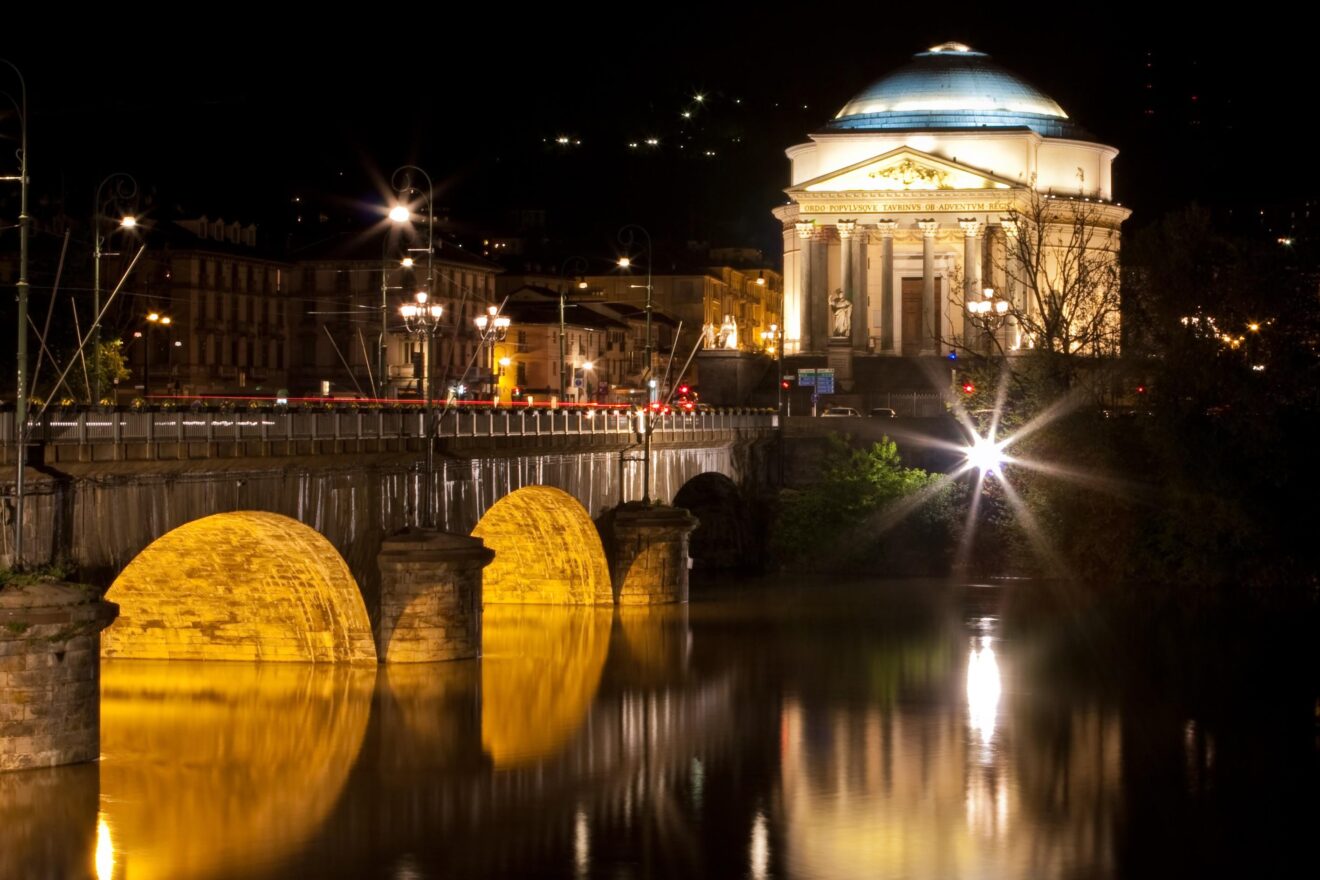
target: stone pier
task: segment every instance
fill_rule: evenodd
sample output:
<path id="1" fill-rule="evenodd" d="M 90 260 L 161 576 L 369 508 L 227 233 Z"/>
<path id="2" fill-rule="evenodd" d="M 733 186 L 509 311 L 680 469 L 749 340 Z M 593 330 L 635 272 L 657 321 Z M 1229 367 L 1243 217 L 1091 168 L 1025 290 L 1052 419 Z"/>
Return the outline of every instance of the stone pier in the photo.
<path id="1" fill-rule="evenodd" d="M 418 528 L 384 540 L 378 559 L 381 587 L 380 612 L 376 625 L 378 659 L 383 663 L 411 663 L 475 658 L 481 654 L 482 570 L 496 555 L 478 538 Z"/>
<path id="2" fill-rule="evenodd" d="M 685 509 L 658 505 L 647 506 L 637 502 L 629 502 L 612 511 L 608 525 L 611 531 L 610 553 L 613 582 L 620 605 L 640 605 L 688 601 L 689 538 L 700 522 Z"/>
<path id="3" fill-rule="evenodd" d="M 118 605 L 101 600 L 94 591 L 62 583 L 43 583 L 0 588 L 0 771 L 57 766 L 94 760 L 100 755 L 99 719 L 100 634 L 118 615 Z"/>

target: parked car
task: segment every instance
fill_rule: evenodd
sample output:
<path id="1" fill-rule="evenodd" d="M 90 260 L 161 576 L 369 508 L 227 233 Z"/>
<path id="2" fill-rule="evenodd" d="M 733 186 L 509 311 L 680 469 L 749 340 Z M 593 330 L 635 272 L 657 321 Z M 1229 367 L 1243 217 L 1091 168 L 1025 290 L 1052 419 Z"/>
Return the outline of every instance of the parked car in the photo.
<path id="1" fill-rule="evenodd" d="M 896 413 L 894 409 L 887 407 L 874 407 L 869 412 L 869 416 L 873 418 L 896 418 Z"/>
<path id="2" fill-rule="evenodd" d="M 821 414 L 822 417 L 853 418 L 860 418 L 861 414 L 858 410 L 852 407 L 840 406 L 832 406 L 825 409 Z"/>

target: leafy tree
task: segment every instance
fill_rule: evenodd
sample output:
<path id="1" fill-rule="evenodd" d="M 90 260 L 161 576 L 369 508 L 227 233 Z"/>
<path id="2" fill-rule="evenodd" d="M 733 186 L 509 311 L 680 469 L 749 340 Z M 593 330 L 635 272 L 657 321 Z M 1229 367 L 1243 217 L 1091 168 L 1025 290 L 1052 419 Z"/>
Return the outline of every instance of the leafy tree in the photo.
<path id="1" fill-rule="evenodd" d="M 835 567 L 855 566 L 874 556 L 885 529 L 878 524 L 881 515 L 895 503 L 929 487 L 939 479 L 920 469 L 903 467 L 896 443 L 886 438 L 863 449 L 853 448 L 844 437 L 832 433 L 826 440 L 819 480 L 805 489 L 785 492 L 771 541 L 779 559 L 789 565 L 820 565 L 827 561 Z M 912 513 L 913 522 L 925 522 L 930 512 L 920 509 Z M 937 509 L 940 500 L 931 499 Z"/>

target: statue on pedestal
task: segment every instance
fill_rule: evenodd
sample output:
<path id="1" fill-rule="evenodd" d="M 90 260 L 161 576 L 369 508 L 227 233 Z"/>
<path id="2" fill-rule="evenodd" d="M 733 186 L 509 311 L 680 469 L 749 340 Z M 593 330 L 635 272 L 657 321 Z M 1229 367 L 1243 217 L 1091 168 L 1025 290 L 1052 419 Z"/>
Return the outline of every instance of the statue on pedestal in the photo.
<path id="1" fill-rule="evenodd" d="M 851 334 L 851 326 L 852 304 L 843 296 L 841 288 L 836 288 L 828 300 L 832 316 L 831 329 L 831 338 L 848 338 Z"/>

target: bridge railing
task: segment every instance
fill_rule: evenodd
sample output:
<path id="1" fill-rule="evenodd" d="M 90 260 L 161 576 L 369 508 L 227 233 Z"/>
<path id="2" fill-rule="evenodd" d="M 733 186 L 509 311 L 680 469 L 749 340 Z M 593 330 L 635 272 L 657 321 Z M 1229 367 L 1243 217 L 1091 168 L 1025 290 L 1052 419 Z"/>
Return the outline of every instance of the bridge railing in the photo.
<path id="1" fill-rule="evenodd" d="M 39 421 L 30 422 L 30 442 L 59 445 L 138 443 L 198 443 L 207 442 L 394 439 L 425 437 L 427 415 L 421 411 L 300 412 L 262 411 L 223 413 L 102 411 L 71 413 L 49 412 Z M 435 413 L 436 437 L 451 438 L 607 435 L 626 436 L 637 431 L 636 417 L 629 411 L 611 410 L 453 410 Z M 661 439 L 698 438 L 706 432 L 736 430 L 770 430 L 779 424 L 775 413 L 736 411 L 655 414 L 654 436 Z M 13 441 L 14 413 L 0 413 L 0 439 Z"/>

